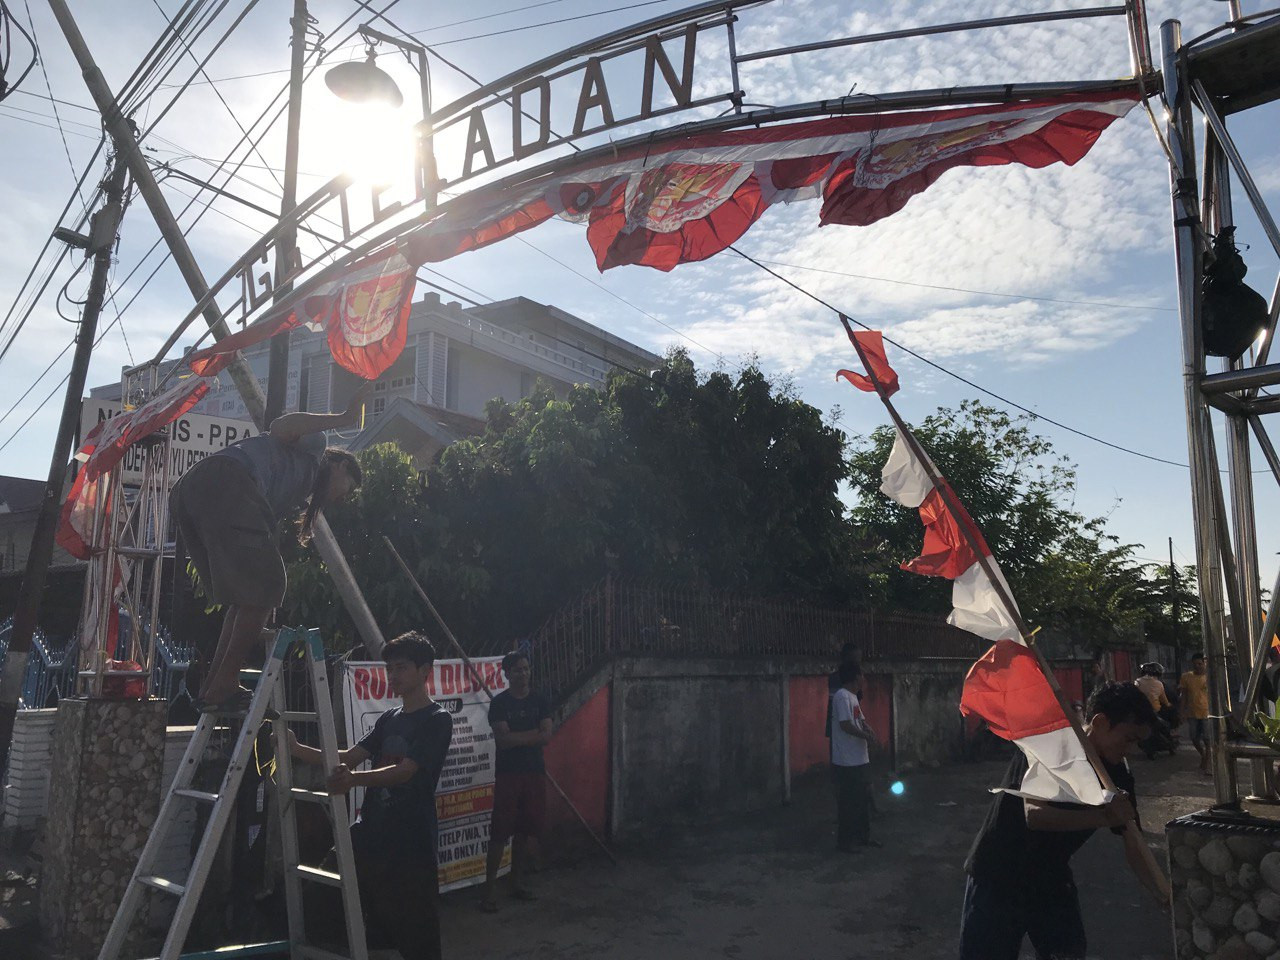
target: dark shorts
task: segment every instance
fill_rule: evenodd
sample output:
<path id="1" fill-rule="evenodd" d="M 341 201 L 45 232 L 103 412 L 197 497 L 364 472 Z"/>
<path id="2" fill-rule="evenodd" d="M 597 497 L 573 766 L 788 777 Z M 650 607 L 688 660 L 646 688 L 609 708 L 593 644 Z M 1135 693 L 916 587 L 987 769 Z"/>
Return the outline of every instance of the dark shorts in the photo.
<path id="1" fill-rule="evenodd" d="M 211 456 L 194 465 L 180 480 L 171 494 L 171 508 L 186 551 L 196 566 L 205 595 L 217 604 L 275 608 L 283 601 L 286 584 L 285 567 L 275 541 L 275 520 L 251 473 L 229 457 Z"/>
<path id="2" fill-rule="evenodd" d="M 1193 742 L 1208 740 L 1208 718 L 1189 718 L 1187 722 L 1189 737 Z"/>
<path id="3" fill-rule="evenodd" d="M 982 882 L 969 876 L 965 888 L 959 949 L 959 960 L 1017 960 L 1024 938 L 1030 939 L 1039 960 L 1084 960 L 1086 948 L 1086 940 L 1075 883 L 1070 878 L 1039 884 Z"/>
<path id="4" fill-rule="evenodd" d="M 536 837 L 542 833 L 545 824 L 546 794 L 543 772 L 517 773 L 496 773 L 494 788 L 494 803 L 490 836 L 491 840 L 505 841 L 515 835 Z"/>

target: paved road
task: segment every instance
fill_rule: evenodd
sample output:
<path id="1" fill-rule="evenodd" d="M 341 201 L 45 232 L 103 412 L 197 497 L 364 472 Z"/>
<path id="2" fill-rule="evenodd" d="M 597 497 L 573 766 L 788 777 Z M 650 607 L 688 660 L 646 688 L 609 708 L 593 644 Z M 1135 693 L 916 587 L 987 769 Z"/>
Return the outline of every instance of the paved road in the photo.
<path id="1" fill-rule="evenodd" d="M 709 829 L 672 829 L 647 844 L 622 847 L 619 868 L 595 857 L 550 867 L 537 877 L 540 901 L 528 904 L 506 900 L 496 917 L 478 913 L 471 891 L 445 898 L 445 956 L 453 960 L 586 960 L 705 960 L 829 960 L 881 958 L 946 958 L 953 955 L 961 892 L 963 858 L 1004 764 L 988 762 L 922 772 L 906 779 L 906 795 L 895 799 L 882 789 L 873 831 L 884 847 L 847 857 L 832 852 L 834 807 L 823 777 L 797 783 L 793 804 Z M 1101 832 L 1076 856 L 1076 870 L 1093 957 L 1105 960 L 1172 960 L 1170 925 L 1127 870 L 1119 840 Z M 1170 818 L 1208 806 L 1211 785 L 1194 774 L 1195 757 L 1188 749 L 1175 758 L 1133 760 L 1140 796 L 1140 810 L 1159 860 L 1164 863 L 1162 827 Z"/>

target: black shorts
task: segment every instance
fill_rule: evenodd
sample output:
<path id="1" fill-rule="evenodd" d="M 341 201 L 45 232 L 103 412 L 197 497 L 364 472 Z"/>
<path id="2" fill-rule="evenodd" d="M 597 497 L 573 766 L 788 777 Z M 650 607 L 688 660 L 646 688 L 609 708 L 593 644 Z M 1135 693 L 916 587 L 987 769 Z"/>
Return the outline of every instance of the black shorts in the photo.
<path id="1" fill-rule="evenodd" d="M 1023 939 L 1029 938 L 1039 957 L 1057 960 L 1084 960 L 1086 941 L 1076 888 L 1070 876 L 1050 882 L 1037 883 L 977 881 L 971 875 L 967 880 L 964 897 L 959 952 L 959 960 L 1017 960 Z"/>
<path id="2" fill-rule="evenodd" d="M 205 595 L 217 604 L 275 608 L 282 602 L 287 582 L 283 561 L 276 545 L 275 519 L 250 472 L 230 457 L 210 456 L 194 465 L 178 482 L 171 495 L 171 508 L 186 550 L 198 572 Z"/>

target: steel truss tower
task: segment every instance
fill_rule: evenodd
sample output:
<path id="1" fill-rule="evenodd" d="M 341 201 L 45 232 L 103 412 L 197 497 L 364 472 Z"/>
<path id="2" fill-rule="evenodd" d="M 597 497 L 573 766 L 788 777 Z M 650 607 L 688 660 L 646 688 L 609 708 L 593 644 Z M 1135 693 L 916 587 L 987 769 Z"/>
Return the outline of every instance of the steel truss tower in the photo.
<path id="1" fill-rule="evenodd" d="M 1268 431 L 1266 415 L 1280 412 L 1280 393 L 1266 390 L 1280 385 L 1280 363 L 1268 363 L 1280 309 L 1280 282 L 1272 293 L 1264 338 L 1238 360 L 1207 362 L 1204 339 L 1206 314 L 1203 281 L 1212 238 L 1234 224 L 1232 187 L 1242 193 L 1279 257 L 1280 232 L 1227 128 L 1227 118 L 1280 99 L 1280 17 L 1241 18 L 1237 3 L 1231 3 L 1231 22 L 1185 43 L 1178 20 L 1165 21 L 1161 28 L 1161 66 L 1165 112 L 1163 138 L 1169 159 L 1196 559 L 1201 595 L 1201 625 L 1206 649 L 1217 808 L 1276 817 L 1280 812 L 1273 770 L 1280 750 L 1247 739 L 1245 725 L 1258 708 L 1260 682 L 1272 639 L 1280 623 L 1280 571 L 1271 592 L 1272 603 L 1263 620 L 1252 448 L 1254 440 L 1276 482 L 1280 485 L 1280 458 Z M 1220 452 L 1215 436 L 1215 413 L 1225 419 L 1225 450 Z M 1238 783 L 1236 760 L 1249 760 L 1249 784 Z M 1203 119 L 1202 154 L 1197 158 L 1196 112 Z"/>

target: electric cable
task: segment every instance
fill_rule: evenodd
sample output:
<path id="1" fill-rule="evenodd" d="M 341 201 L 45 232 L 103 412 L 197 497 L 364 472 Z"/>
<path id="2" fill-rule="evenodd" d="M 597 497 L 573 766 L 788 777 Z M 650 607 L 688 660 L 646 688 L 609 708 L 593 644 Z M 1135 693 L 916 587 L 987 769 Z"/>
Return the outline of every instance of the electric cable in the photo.
<path id="1" fill-rule="evenodd" d="M 992 391 L 882 334 L 884 341 L 930 367 L 1001 403 L 1027 414 L 1033 419 L 1045 422 L 1078 436 L 1130 455 L 1172 466 L 1188 468 L 1188 464 L 1145 453 L 1104 439 L 1037 412 L 1019 403 Z M 838 315 L 845 316 L 853 323 L 867 330 L 875 329 L 846 312 L 842 311 L 734 246 L 730 245 L 728 249 L 747 261 Z"/>
<path id="2" fill-rule="evenodd" d="M 18 89 L 36 64 L 38 57 L 37 47 L 34 38 L 23 27 L 3 0 L 0 0 L 0 25 L 3 29 L 4 53 L 3 58 L 0 62 L 0 102 L 15 92 L 25 92 Z M 15 81 L 8 80 L 13 53 L 12 29 L 17 29 L 31 49 L 31 59 Z"/>
<path id="3" fill-rule="evenodd" d="M 31 37 L 35 50 L 35 58 L 40 67 L 41 72 L 65 153 L 73 178 L 76 177 L 76 167 L 72 158 L 66 135 L 57 106 L 53 99 L 53 95 L 47 71 L 39 45 L 38 38 L 29 5 L 29 0 L 23 0 L 31 30 Z M 77 180 L 76 191 L 80 192 L 80 184 Z M 83 193 L 79 197 L 84 201 Z"/>
<path id="4" fill-rule="evenodd" d="M 1071 299 L 963 288 L 947 285 L 933 284 L 859 274 L 759 258 L 759 263 L 792 269 L 878 282 L 974 295 L 1033 301 L 1114 309 L 1177 312 L 1177 308 L 1151 305 L 1128 304 Z"/>
<path id="5" fill-rule="evenodd" d="M 459 43 L 495 35 L 560 24 L 572 20 L 584 19 L 648 6 L 660 3 L 675 2 L 675 0 L 643 0 L 643 2 L 635 3 L 571 17 L 535 23 L 490 34 L 483 34 L 443 41 L 448 44 Z M 251 79 L 288 73 L 288 69 L 277 69 L 216 78 L 208 82 L 219 82 Z M 424 34 L 456 24 L 445 25 L 409 32 L 395 24 L 384 16 L 377 14 L 403 35 L 419 38 Z M 346 45 L 346 40 L 340 42 L 328 53 L 333 54 L 362 48 L 363 44 Z M 525 8 L 516 8 L 513 12 L 538 6 L 538 3 Z M 491 14 L 480 18 L 495 17 L 502 14 Z"/>
<path id="6" fill-rule="evenodd" d="M 243 136 L 248 135 L 235 112 L 229 105 L 216 84 L 210 81 L 210 87 Z M 283 183 L 268 163 L 259 146 L 254 142 L 253 149 L 277 184 L 283 191 Z M 209 79 L 205 67 L 209 59 L 222 43 L 220 42 L 204 61 L 197 61 L 197 72 L 207 80 Z M 251 0 L 245 8 L 243 13 L 232 26 L 231 30 L 235 29 L 247 14 L 256 4 L 258 0 Z M 189 45 L 184 42 L 184 47 L 188 56 L 194 61 L 196 58 Z M 151 0 L 162 16 L 167 16 L 157 0 Z M 147 126 L 147 132 L 152 131 L 163 115 Z"/>

